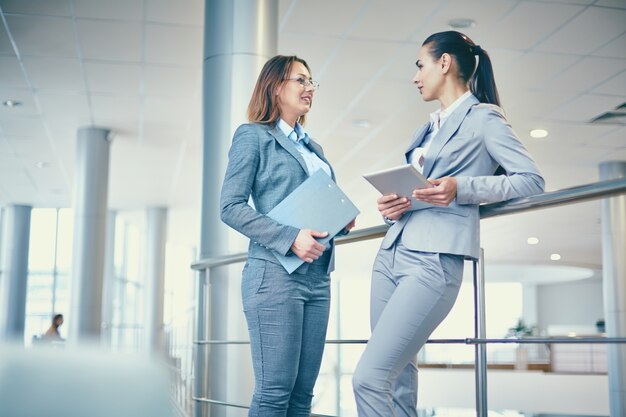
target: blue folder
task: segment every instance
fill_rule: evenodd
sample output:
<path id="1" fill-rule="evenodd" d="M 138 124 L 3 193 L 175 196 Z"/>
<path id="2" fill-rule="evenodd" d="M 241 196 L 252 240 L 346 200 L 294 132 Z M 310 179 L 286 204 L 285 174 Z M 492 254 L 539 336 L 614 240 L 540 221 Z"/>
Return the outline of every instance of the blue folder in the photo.
<path id="1" fill-rule="evenodd" d="M 321 244 L 326 244 L 359 214 L 359 210 L 328 175 L 321 168 L 312 175 L 267 214 L 271 218 L 283 224 L 303 229 L 310 229 L 323 232 L 328 232 L 328 237 L 317 239 Z M 284 256 L 274 251 L 275 256 L 290 274 L 305 262 L 293 254 Z"/>

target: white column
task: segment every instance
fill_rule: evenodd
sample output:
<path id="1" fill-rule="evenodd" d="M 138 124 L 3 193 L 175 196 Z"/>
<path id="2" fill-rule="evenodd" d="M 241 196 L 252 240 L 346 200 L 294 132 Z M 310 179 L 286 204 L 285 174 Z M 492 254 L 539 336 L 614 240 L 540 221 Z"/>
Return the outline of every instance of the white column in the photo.
<path id="1" fill-rule="evenodd" d="M 167 209 L 162 207 L 156 207 L 147 209 L 146 219 L 145 262 L 144 335 L 144 350 L 152 354 L 159 355 L 164 353 L 164 330 L 163 326 L 164 306 L 165 249 L 166 245 L 167 215 Z"/>
<path id="2" fill-rule="evenodd" d="M 614 197 L 602 199 L 602 242 L 603 264 L 603 289 L 604 307 L 607 337 L 626 337 L 626 195 L 622 194 Z M 622 344 L 608 345 L 608 361 L 610 412 L 610 416 L 626 416 L 626 345 Z M 600 180 L 606 180 L 622 178 L 626 177 L 626 161 L 610 161 L 599 164 Z"/>
<path id="3" fill-rule="evenodd" d="M 0 292 L 0 339 L 17 343 L 23 343 L 24 336 L 26 305 L 30 230 L 31 211 L 33 207 L 25 205 L 12 205 L 5 208 L 3 215 L 2 240 L 0 247 L 2 251 L 0 259 L 0 268 L 2 272 Z"/>
<path id="4" fill-rule="evenodd" d="M 265 62 L 276 54 L 278 26 L 278 0 L 206 0 L 205 5 L 204 67 L 203 78 L 203 169 L 200 258 L 227 254 L 230 249 L 228 228 L 221 223 L 219 213 L 219 199 L 221 183 L 226 167 L 228 150 L 235 127 L 245 121 L 247 105 L 260 70 Z M 228 340 L 229 330 L 229 309 L 241 309 L 241 305 L 229 306 L 229 286 L 235 285 L 236 280 L 229 280 L 227 267 L 213 269 L 209 274 L 203 272 L 199 273 L 198 310 L 196 329 L 196 339 Z M 195 360 L 195 396 L 224 401 L 228 398 L 229 376 L 229 353 L 234 347 L 226 345 L 216 345 L 209 347 L 199 346 Z M 206 411 L 210 408 L 212 417 L 226 416 L 226 407 L 196 403 L 194 415 L 198 417 L 206 415 Z M 209 371 L 208 380 L 204 374 L 208 367 Z"/>
<path id="5" fill-rule="evenodd" d="M 101 330 L 103 277 L 107 207 L 110 138 L 109 130 L 95 127 L 83 127 L 78 129 L 75 159 L 73 209 L 74 207 L 74 232 L 71 295 L 71 318 L 69 326 L 68 342 L 76 342 L 96 341 L 100 339 Z"/>

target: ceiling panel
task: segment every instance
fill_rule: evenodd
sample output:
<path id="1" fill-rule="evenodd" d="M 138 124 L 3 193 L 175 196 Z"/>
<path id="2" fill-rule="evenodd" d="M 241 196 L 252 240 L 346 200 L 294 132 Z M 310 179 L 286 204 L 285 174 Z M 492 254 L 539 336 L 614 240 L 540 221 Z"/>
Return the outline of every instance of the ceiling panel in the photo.
<path id="1" fill-rule="evenodd" d="M 54 56 L 54 57 L 73 58 L 77 58 L 77 50 L 72 20 L 68 18 L 46 17 L 23 15 L 8 15 L 6 18 L 10 33 L 18 46 L 18 50 L 21 55 Z"/>
<path id="2" fill-rule="evenodd" d="M 604 83 L 623 71 L 626 65 L 626 60 L 621 60 L 605 58 L 587 57 L 572 65 L 544 86 L 547 91 L 581 91 L 586 92 Z M 589 70 L 593 67 L 593 71 Z"/>
<path id="3" fill-rule="evenodd" d="M 79 92 L 86 90 L 83 73 L 80 61 L 75 59 L 40 58 L 30 57 L 23 59 L 24 68 L 33 88 L 38 89 L 47 89 L 55 91 L 61 90 Z"/>
<path id="4" fill-rule="evenodd" d="M 170 0 L 146 0 L 146 20 L 150 22 L 155 22 L 170 23 L 202 26 L 204 19 L 204 0 L 180 0 L 173 2 Z"/>
<path id="5" fill-rule="evenodd" d="M 86 59 L 93 59 L 117 61 L 139 62 L 141 59 L 141 51 L 142 29 L 139 22 L 130 22 L 107 20 L 99 20 L 77 19 L 76 24 L 81 52 L 81 56 Z"/>
<path id="6" fill-rule="evenodd" d="M 410 40 L 415 31 L 415 27 L 420 27 L 420 25 L 416 25 L 416 21 L 430 17 L 435 13 L 436 7 L 436 3 L 427 4 L 410 0 L 400 0 L 391 5 L 387 2 L 383 0 L 378 0 L 369 3 L 362 14 L 360 14 L 355 27 L 350 33 L 351 37 L 363 39 L 376 39 L 376 41 L 385 40 L 403 42 Z M 404 12 L 396 15 L 393 25 L 387 25 L 379 18 L 389 13 L 389 8 L 400 9 Z"/>
<path id="7" fill-rule="evenodd" d="M 595 51 L 594 51 L 593 55 L 607 57 L 612 57 L 624 59 L 626 58 L 626 33 L 625 33 L 613 40 L 608 42 L 606 45 Z"/>
<path id="8" fill-rule="evenodd" d="M 282 32 L 287 33 L 322 33 L 333 36 L 338 36 L 349 33 L 354 27 L 355 23 L 355 19 L 361 19 L 367 10 L 367 1 L 363 0 L 338 1 L 332 0 L 319 0 L 314 2 L 304 1 L 297 1 L 291 13 L 291 18 L 282 27 Z"/>
<path id="9" fill-rule="evenodd" d="M 144 0 L 81 0 L 73 2 L 75 16 L 79 18 L 116 19 L 114 20 L 133 20 L 138 21 L 143 18 L 143 6 Z"/>
<path id="10" fill-rule="evenodd" d="M 124 120 L 139 120 L 139 107 L 140 103 L 138 97 L 125 97 L 98 95 L 91 95 L 91 104 L 94 118 L 99 119 L 110 119 L 114 120 L 117 118 Z"/>
<path id="11" fill-rule="evenodd" d="M 0 78 L 0 87 L 5 86 L 15 88 L 27 88 L 28 86 L 19 62 L 16 57 L 8 56 L 0 56 L 0 74 L 3 74 Z"/>
<path id="12" fill-rule="evenodd" d="M 42 117 L 25 117 L 10 115 L 8 115 L 4 112 L 0 112 L 0 126 L 5 137 L 34 138 L 42 138 L 46 137 L 46 132 L 44 126 Z"/>
<path id="13" fill-rule="evenodd" d="M 140 91 L 141 67 L 137 64 L 119 64 L 95 62 L 85 62 L 84 67 L 88 88 L 90 92 L 105 93 L 115 93 L 128 96 L 136 96 Z"/>
<path id="14" fill-rule="evenodd" d="M 422 35 L 417 40 L 420 44 L 426 39 L 424 38 L 432 33 L 451 29 L 448 22 L 452 19 L 462 18 L 475 20 L 476 24 L 475 27 L 459 30 L 479 44 L 485 40 L 494 37 L 494 29 L 500 20 L 506 17 L 514 8 L 518 2 L 514 0 L 480 0 L 476 1 L 456 0 L 439 2 L 438 11 L 432 18 L 426 13 L 420 13 L 420 24 L 414 26 L 421 29 Z M 489 47 L 493 49 L 495 45 Z M 486 49 L 490 50 L 485 44 Z"/>
<path id="15" fill-rule="evenodd" d="M 143 70 L 143 78 L 144 82 L 143 91 L 145 96 L 154 97 L 175 98 L 192 97 L 201 94 L 202 84 L 201 76 L 202 72 L 200 68 L 185 68 L 173 67 L 150 65 L 146 65 Z"/>
<path id="16" fill-rule="evenodd" d="M 548 117 L 556 120 L 576 122 L 586 122 L 603 113 L 614 108 L 623 102 L 624 97 L 585 94 L 558 108 L 548 114 Z"/>
<path id="17" fill-rule="evenodd" d="M 541 42 L 558 28 L 584 9 L 582 6 L 563 4 L 555 4 L 531 2 L 520 2 L 513 11 L 508 14 L 495 25 L 488 43 L 480 40 L 475 40 L 487 48 L 508 48 L 526 50 Z M 532 31 L 528 26 L 532 24 Z"/>
<path id="18" fill-rule="evenodd" d="M 53 16 L 63 16 L 67 17 L 71 16 L 70 0 L 2 0 L 0 4 L 4 13 L 10 13 L 29 14 Z"/>
<path id="19" fill-rule="evenodd" d="M 581 14 L 577 16 L 564 27 L 536 48 L 542 51 L 561 53 L 589 54 L 606 45 L 608 40 L 613 40 L 624 32 L 626 19 L 626 10 L 621 10 L 598 7 L 589 7 Z"/>
<path id="20" fill-rule="evenodd" d="M 3 20 L 0 20 L 0 55 L 4 55 L 15 56 L 15 52 L 8 35 L 8 33 Z"/>
<path id="21" fill-rule="evenodd" d="M 174 26 L 158 24 L 146 24 L 145 33 L 145 61 L 149 63 L 161 63 L 195 67 L 202 64 L 202 53 L 203 31 L 201 27 L 181 26 Z"/>
<path id="22" fill-rule="evenodd" d="M 594 94 L 595 93 L 614 95 L 618 95 L 624 97 L 626 96 L 626 69 L 620 73 L 609 79 L 605 82 L 600 84 L 591 90 Z"/>

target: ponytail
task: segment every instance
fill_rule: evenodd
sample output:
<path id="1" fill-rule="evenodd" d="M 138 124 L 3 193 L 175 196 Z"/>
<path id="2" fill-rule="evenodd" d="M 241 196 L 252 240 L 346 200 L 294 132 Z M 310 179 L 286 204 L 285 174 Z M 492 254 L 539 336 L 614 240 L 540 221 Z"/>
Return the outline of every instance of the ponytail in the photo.
<path id="1" fill-rule="evenodd" d="M 480 46 L 476 45 L 477 49 L 476 54 L 478 58 L 478 64 L 470 82 L 470 89 L 480 102 L 493 104 L 501 106 L 490 57 Z"/>
<path id="2" fill-rule="evenodd" d="M 433 34 L 424 41 L 423 46 L 429 46 L 431 56 L 436 59 L 440 59 L 443 54 L 447 53 L 454 57 L 458 65 L 459 72 L 459 76 L 465 83 L 469 84 L 470 90 L 477 98 L 481 102 L 501 106 L 490 58 L 487 52 L 465 35 L 455 31 L 446 31 Z M 476 65 L 476 58 L 478 62 Z"/>

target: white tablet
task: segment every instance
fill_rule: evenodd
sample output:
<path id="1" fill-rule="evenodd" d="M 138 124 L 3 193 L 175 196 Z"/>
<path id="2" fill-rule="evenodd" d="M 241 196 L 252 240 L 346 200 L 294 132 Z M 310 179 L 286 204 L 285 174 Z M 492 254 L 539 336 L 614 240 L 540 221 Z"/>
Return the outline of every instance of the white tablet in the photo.
<path id="1" fill-rule="evenodd" d="M 417 188 L 429 188 L 434 186 L 411 164 L 407 164 L 400 166 L 390 168 L 375 172 L 364 174 L 363 177 L 373 185 L 383 195 L 395 194 L 401 197 L 406 197 L 411 199 L 411 210 L 414 210 L 432 205 L 417 200 L 412 197 L 413 190 Z"/>

